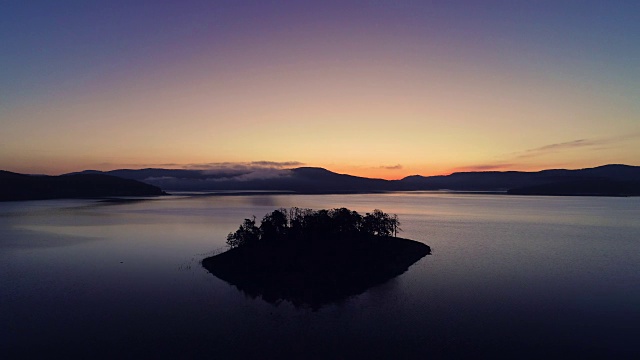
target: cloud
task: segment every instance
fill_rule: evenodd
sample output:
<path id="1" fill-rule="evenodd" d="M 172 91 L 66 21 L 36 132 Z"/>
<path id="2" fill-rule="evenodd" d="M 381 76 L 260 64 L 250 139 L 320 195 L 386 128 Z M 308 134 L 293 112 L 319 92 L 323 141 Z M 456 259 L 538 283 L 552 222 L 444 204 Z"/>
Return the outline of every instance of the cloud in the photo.
<path id="1" fill-rule="evenodd" d="M 168 176 L 153 176 L 144 180 L 155 184 L 164 183 L 171 183 L 175 186 L 177 183 L 194 182 L 214 182 L 237 181 L 247 181 L 282 178 L 291 176 L 291 168 L 299 167 L 306 164 L 298 161 L 285 161 L 281 162 L 271 161 L 252 161 L 250 162 L 222 162 L 200 163 L 178 164 L 173 163 L 157 164 L 121 164 L 118 167 L 111 163 L 109 167 L 138 169 L 147 168 L 159 168 L 177 170 L 186 170 L 193 171 L 194 174 L 179 178 Z"/>
<path id="2" fill-rule="evenodd" d="M 378 167 L 379 169 L 392 170 L 399 170 L 403 168 L 404 167 L 400 164 L 395 164 L 397 165 L 380 166 Z"/>
<path id="3" fill-rule="evenodd" d="M 297 167 L 305 165 L 304 163 L 296 161 L 277 162 L 269 161 L 253 161 L 255 162 L 250 162 L 251 165 L 257 166 L 261 166 L 273 168 L 282 168 Z"/>
<path id="4" fill-rule="evenodd" d="M 525 157 L 536 156 L 543 153 L 555 152 L 572 149 L 590 147 L 606 143 L 606 141 L 602 139 L 599 140 L 595 139 L 580 139 L 576 140 L 559 143 L 556 143 L 542 146 L 524 151 L 524 153 L 519 155 L 521 157 Z"/>
<path id="5" fill-rule="evenodd" d="M 520 153 L 516 153 L 516 158 L 530 158 L 563 151 L 576 149 L 595 150 L 601 150 L 605 148 L 610 148 L 619 143 L 636 138 L 640 137 L 640 132 L 617 136 L 594 138 L 590 138 L 580 139 L 557 143 L 550 144 L 526 150 Z"/>
<path id="6" fill-rule="evenodd" d="M 557 161 L 552 165 L 548 164 L 548 160 L 548 156 L 567 151 L 575 150 L 590 151 L 599 151 L 614 148 L 618 146 L 623 142 L 640 138 L 640 132 L 637 132 L 628 134 L 608 137 L 584 138 L 562 142 L 549 144 L 518 152 L 503 155 L 494 162 L 460 167 L 453 169 L 454 172 L 478 171 L 497 171 L 514 170 L 518 169 L 522 170 L 534 168 L 560 166 Z M 543 160 L 545 164 L 537 163 L 536 158 L 542 158 L 547 157 Z M 561 155 L 556 159 L 561 161 Z"/>
<path id="7" fill-rule="evenodd" d="M 283 162 L 267 161 L 253 161 L 251 162 L 222 162 L 191 164 L 183 165 L 182 168 L 189 170 L 199 170 L 205 177 L 207 181 L 214 181 L 218 182 L 227 181 L 246 181 L 270 179 L 286 177 L 291 175 L 289 169 L 304 165 L 304 163 L 297 161 L 287 161 Z"/>
<path id="8" fill-rule="evenodd" d="M 214 180 L 219 181 L 243 181 L 262 180 L 269 179 L 282 178 L 291 176 L 292 172 L 290 170 L 276 169 L 260 169 L 247 173 L 236 176 L 224 178 L 216 179 Z"/>
<path id="9" fill-rule="evenodd" d="M 120 169 L 131 169 L 154 168 L 165 168 L 172 169 L 179 168 L 183 166 L 183 164 L 173 163 L 121 163 L 101 162 L 103 163 L 92 164 L 101 168 Z"/>
<path id="10" fill-rule="evenodd" d="M 268 161 L 253 161 L 249 162 L 222 162 L 200 163 L 139 163 L 135 164 L 131 163 L 127 164 L 110 163 L 106 162 L 94 165 L 104 168 L 131 169 L 154 168 L 174 169 L 193 170 L 210 171 L 213 173 L 226 173 L 231 174 L 244 173 L 262 169 L 288 169 L 303 166 L 306 164 L 298 161 L 286 161 L 282 162 Z"/>
<path id="11" fill-rule="evenodd" d="M 460 167 L 453 169 L 454 172 L 465 172 L 486 171 L 503 170 L 511 169 L 519 164 L 511 163 L 495 163 L 493 164 L 483 164 Z"/>
<path id="12" fill-rule="evenodd" d="M 201 170 L 205 172 L 215 173 L 220 172 L 250 172 L 258 170 L 271 169 L 288 169 L 305 165 L 304 163 L 297 161 L 273 162 L 275 161 L 254 161 L 250 162 L 224 162 L 202 163 L 186 164 L 181 166 L 183 169 L 194 170 Z"/>

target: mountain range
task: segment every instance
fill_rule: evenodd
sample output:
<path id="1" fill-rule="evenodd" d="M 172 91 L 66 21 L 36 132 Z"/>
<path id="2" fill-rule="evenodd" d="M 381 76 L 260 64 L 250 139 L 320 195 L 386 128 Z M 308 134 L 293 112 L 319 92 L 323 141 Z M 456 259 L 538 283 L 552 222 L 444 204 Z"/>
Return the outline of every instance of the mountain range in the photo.
<path id="1" fill-rule="evenodd" d="M 125 169 L 106 171 L 89 170 L 57 176 L 31 175 L 19 174 L 0 170 L 0 201 L 70 198 L 91 198 L 133 196 L 154 196 L 166 194 L 165 192 L 183 192 L 240 193 L 258 191 L 312 194 L 363 193 L 399 191 L 440 190 L 476 192 L 496 192 L 515 195 L 570 195 L 593 196 L 640 196 L 640 167 L 625 165 L 605 165 L 599 167 L 573 170 L 557 169 L 532 172 L 510 171 L 459 172 L 448 175 L 428 176 L 413 175 L 397 180 L 368 178 L 336 173 L 322 168 L 304 167 L 289 169 L 200 170 L 151 168 L 145 169 Z"/>
<path id="2" fill-rule="evenodd" d="M 74 174 L 103 174 L 140 181 L 160 188 L 166 191 L 235 191 L 285 191 L 310 194 L 319 193 L 339 193 L 435 190 L 501 192 L 512 194 L 569 195 L 640 196 L 640 166 L 618 165 L 606 165 L 598 167 L 574 170 L 559 169 L 545 170 L 535 172 L 507 171 L 457 172 L 449 175 L 431 176 L 414 175 L 398 180 L 389 180 L 361 177 L 332 172 L 323 168 L 311 167 L 301 167 L 287 170 L 269 169 L 230 171 L 196 170 L 151 168 L 134 170 L 123 169 L 104 172 L 89 170 Z"/>
<path id="3" fill-rule="evenodd" d="M 21 174 L 0 170 L 0 201 L 35 200 L 69 198 L 91 198 L 133 196 L 157 196 L 166 194 L 158 187 L 138 181 L 104 174 L 72 174 L 56 176 L 32 175 Z"/>

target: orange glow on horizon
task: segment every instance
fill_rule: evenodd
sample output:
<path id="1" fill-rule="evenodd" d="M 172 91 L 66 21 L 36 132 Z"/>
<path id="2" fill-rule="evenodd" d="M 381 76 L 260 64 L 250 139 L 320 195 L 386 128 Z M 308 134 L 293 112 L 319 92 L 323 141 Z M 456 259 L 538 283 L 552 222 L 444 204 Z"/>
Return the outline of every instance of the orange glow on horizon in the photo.
<path id="1" fill-rule="evenodd" d="M 0 168 L 18 172 L 56 174 L 90 169 L 105 170 L 154 166 L 179 168 L 188 164 L 254 161 L 294 161 L 352 175 L 389 179 L 415 175 L 444 175 L 459 171 L 514 170 L 534 171 L 549 168 L 580 168 L 612 163 L 640 165 L 640 110 L 633 66 L 592 67 L 615 60 L 614 56 L 567 60 L 567 53 L 555 54 L 536 51 L 549 40 L 543 36 L 536 45 L 514 40 L 504 49 L 494 36 L 458 36 L 446 26 L 432 34 L 434 22 L 416 22 L 413 13 L 394 19 L 385 11 L 369 19 L 359 10 L 338 28 L 335 15 L 309 12 L 310 23 L 294 15 L 228 24 L 227 32 L 213 26 L 200 38 L 175 38 L 182 30 L 141 52 L 117 47 L 112 53 L 88 43 L 76 53 L 60 52 L 58 62 L 29 50 L 33 62 L 41 64 L 40 72 L 32 76 L 28 65 L 9 82 L 0 111 Z M 106 54 L 106 62 L 76 69 L 69 64 L 98 62 Z M 422 15 L 427 18 L 435 14 L 425 2 Z M 76 47 L 68 46 L 47 48 L 52 53 Z M 97 52 L 87 60 L 82 58 L 88 48 Z M 137 39 L 144 45 L 155 31 Z M 31 87 L 19 87 L 27 79 Z M 538 21 L 524 27 L 534 29 Z M 61 31 L 57 25 L 47 31 Z M 155 30 L 164 30 L 165 21 Z M 353 20 L 363 21 L 360 28 Z"/>

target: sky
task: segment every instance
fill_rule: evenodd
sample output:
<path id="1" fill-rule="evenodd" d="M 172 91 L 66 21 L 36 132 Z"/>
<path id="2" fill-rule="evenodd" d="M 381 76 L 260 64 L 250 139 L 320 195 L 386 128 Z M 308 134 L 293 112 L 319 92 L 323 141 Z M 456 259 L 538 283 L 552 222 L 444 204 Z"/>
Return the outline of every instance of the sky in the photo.
<path id="1" fill-rule="evenodd" d="M 640 2 L 611 0 L 499 1 L 372 0 L 354 1 L 263 1 L 145 0 L 74 1 L 2 0 L 0 4 L 0 169 L 25 173 L 56 174 L 87 169 L 147 168 L 205 168 L 226 164 L 268 163 L 278 168 L 316 166 L 354 175 L 394 179 L 414 174 L 433 175 L 458 171 L 515 170 L 533 171 L 548 168 L 583 168 L 611 163 L 640 164 Z"/>

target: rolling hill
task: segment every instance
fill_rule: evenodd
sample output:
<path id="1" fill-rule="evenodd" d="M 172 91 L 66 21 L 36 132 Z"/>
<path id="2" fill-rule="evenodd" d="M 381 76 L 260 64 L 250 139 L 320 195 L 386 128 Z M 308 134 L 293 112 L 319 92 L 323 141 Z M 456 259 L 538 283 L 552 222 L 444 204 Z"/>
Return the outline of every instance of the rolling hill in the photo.
<path id="1" fill-rule="evenodd" d="M 155 186 L 134 180 L 103 174 L 77 174 L 54 176 L 26 175 L 0 170 L 0 201 L 34 200 L 68 198 L 93 198 L 123 196 L 156 196 L 165 194 L 161 189 Z"/>
<path id="2" fill-rule="evenodd" d="M 434 176 L 409 176 L 399 180 L 375 179 L 336 173 L 322 168 L 304 167 L 285 170 L 254 171 L 216 171 L 173 169 L 141 169 L 137 170 L 125 169 L 101 172 L 91 170 L 85 171 L 79 174 L 106 174 L 141 181 L 169 191 L 249 191 L 253 190 L 272 191 L 287 191 L 299 193 L 342 193 L 427 190 L 478 191 L 503 192 L 513 194 L 538 194 L 542 195 L 579 194 L 612 195 L 636 195 L 640 182 L 640 167 L 625 165 L 606 165 L 598 167 L 574 170 L 556 169 L 533 172 L 509 171 L 459 172 L 448 175 Z"/>

